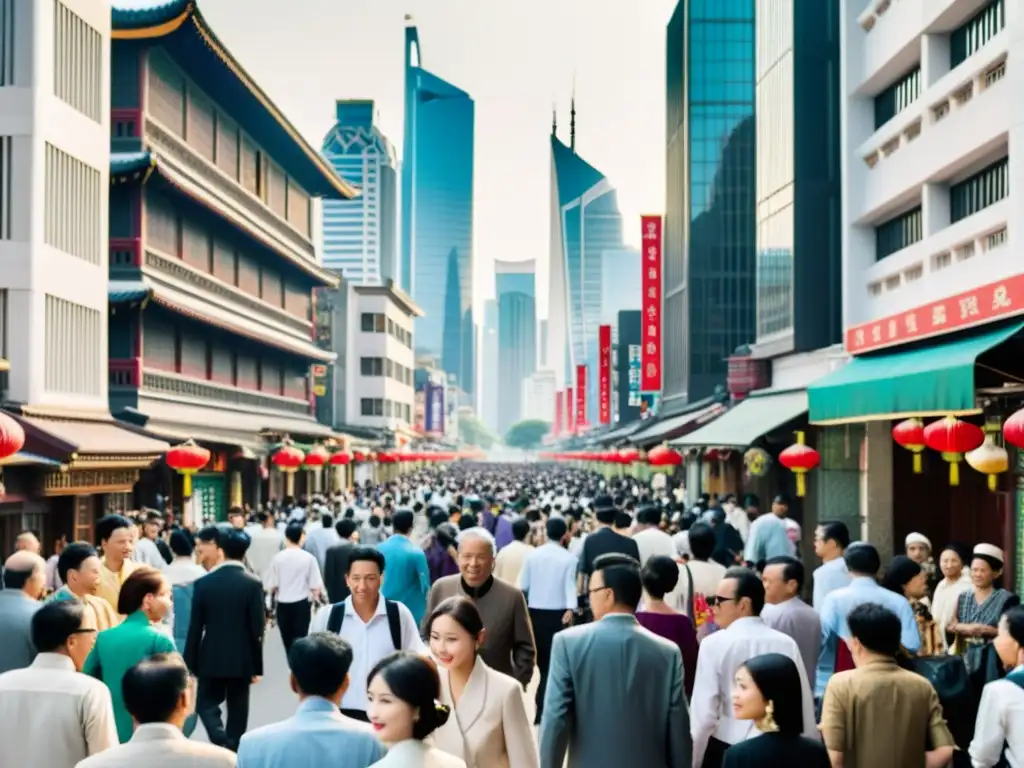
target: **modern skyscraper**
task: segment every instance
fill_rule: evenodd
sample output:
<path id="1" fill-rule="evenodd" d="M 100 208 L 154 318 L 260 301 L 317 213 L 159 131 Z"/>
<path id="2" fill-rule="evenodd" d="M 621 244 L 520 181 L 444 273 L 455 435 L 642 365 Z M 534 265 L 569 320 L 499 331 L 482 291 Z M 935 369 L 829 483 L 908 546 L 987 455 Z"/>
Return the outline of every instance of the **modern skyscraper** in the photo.
<path id="1" fill-rule="evenodd" d="M 468 94 L 423 68 L 417 28 L 408 16 L 405 38 L 405 134 L 402 173 L 402 286 L 425 311 L 425 317 L 416 323 L 417 351 L 436 357 L 450 377 L 466 394 L 473 394 L 475 387 L 475 345 L 472 306 L 473 278 L 473 249 L 474 102 Z"/>
<path id="2" fill-rule="evenodd" d="M 375 109 L 373 100 L 338 100 L 336 104 L 336 122 L 324 139 L 322 153 L 341 177 L 361 190 L 361 196 L 350 200 L 323 200 L 323 242 L 324 264 L 327 268 L 340 271 L 346 281 L 356 285 L 382 285 L 389 279 L 397 280 L 398 168 L 397 157 L 392 144 L 375 125 Z"/>
<path id="3" fill-rule="evenodd" d="M 484 302 L 483 311 L 484 319 L 479 347 L 482 365 L 480 372 L 480 418 L 487 427 L 497 433 L 499 408 L 498 383 L 500 377 L 499 362 L 499 340 L 498 336 L 499 316 L 499 307 L 497 299 L 489 299 Z"/>
<path id="4" fill-rule="evenodd" d="M 693 402 L 709 396 L 726 378 L 726 360 L 734 350 L 754 337 L 756 300 L 755 279 L 756 223 L 755 176 L 755 0 L 680 0 L 667 28 L 667 152 L 663 284 L 664 401 L 668 409 L 673 401 Z"/>
<path id="5" fill-rule="evenodd" d="M 523 400 L 524 381 L 537 370 L 537 334 L 535 280 L 535 260 L 513 262 L 494 261 L 498 308 L 498 372 L 497 381 L 498 403 L 498 430 L 501 435 L 524 416 Z"/>
<path id="6" fill-rule="evenodd" d="M 620 310 L 641 310 L 642 294 L 642 278 L 640 252 L 632 248 L 617 250 L 608 250 L 603 254 L 601 280 L 601 323 L 615 326 Z"/>
<path id="7" fill-rule="evenodd" d="M 552 137 L 551 229 L 547 345 L 547 365 L 555 370 L 559 389 L 575 385 L 576 365 L 588 364 L 588 412 L 591 423 L 596 423 L 597 397 L 598 330 L 602 314 L 602 276 L 605 253 L 623 250 L 622 225 L 615 189 L 603 174 L 579 156 L 575 150 L 575 110 L 573 106 L 570 145 L 563 144 L 553 129 Z"/>

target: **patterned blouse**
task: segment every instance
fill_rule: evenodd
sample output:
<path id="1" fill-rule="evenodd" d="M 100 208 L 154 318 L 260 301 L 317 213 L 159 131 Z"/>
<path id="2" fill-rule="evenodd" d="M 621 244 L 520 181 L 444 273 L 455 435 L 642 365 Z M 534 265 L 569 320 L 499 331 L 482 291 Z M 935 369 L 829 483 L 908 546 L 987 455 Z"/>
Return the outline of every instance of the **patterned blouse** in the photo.
<path id="1" fill-rule="evenodd" d="M 960 623 L 973 624 L 982 624 L 992 627 L 997 627 L 1002 614 L 1009 608 L 1021 604 L 1018 596 L 1003 588 L 995 588 L 989 596 L 979 605 L 976 600 L 974 590 L 969 588 L 959 595 L 957 606 L 956 620 Z M 980 638 L 971 637 L 962 639 L 971 644 L 980 644 L 989 642 L 992 638 Z"/>

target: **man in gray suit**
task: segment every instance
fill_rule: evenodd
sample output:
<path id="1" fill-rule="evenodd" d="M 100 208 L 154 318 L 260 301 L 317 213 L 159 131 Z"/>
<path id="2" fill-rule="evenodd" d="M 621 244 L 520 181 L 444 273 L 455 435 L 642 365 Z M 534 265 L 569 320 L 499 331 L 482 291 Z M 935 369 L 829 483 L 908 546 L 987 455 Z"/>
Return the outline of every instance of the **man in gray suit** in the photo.
<path id="1" fill-rule="evenodd" d="M 595 622 L 560 632 L 554 638 L 540 733 L 541 768 L 562 768 L 568 748 L 569 768 L 620 768 L 629 764 L 649 768 L 692 768 L 692 747 L 688 708 L 684 697 L 682 657 L 678 647 L 641 627 L 633 614 L 642 596 L 639 562 L 625 554 L 606 554 L 595 559 L 588 589 Z"/>
<path id="2" fill-rule="evenodd" d="M 0 593 L 0 648 L 0 673 L 28 667 L 35 659 L 36 651 L 31 638 L 31 618 L 41 606 L 40 599 L 44 592 L 46 581 L 46 563 L 39 555 L 25 549 L 14 554 L 6 561 L 3 574 L 4 589 Z"/>

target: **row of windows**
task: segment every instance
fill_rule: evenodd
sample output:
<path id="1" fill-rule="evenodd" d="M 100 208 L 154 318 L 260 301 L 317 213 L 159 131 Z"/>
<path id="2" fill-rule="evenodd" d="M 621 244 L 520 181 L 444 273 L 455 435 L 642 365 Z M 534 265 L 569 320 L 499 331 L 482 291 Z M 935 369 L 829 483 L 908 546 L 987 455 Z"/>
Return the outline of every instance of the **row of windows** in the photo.
<path id="1" fill-rule="evenodd" d="M 101 376 L 100 363 L 102 356 L 95 353 L 102 345 L 101 312 L 97 310 L 46 294 L 45 298 L 44 383 L 47 392 L 80 395 L 97 396 L 101 394 Z"/>
<path id="2" fill-rule="evenodd" d="M 399 325 L 382 313 L 362 313 L 361 318 L 361 331 L 366 332 L 376 332 L 381 333 L 386 332 L 405 346 L 412 349 L 412 333 Z"/>
<path id="3" fill-rule="evenodd" d="M 360 410 L 361 416 L 380 416 L 401 419 L 407 423 L 411 422 L 411 405 L 392 401 L 388 399 L 374 398 L 361 398 Z"/>
<path id="4" fill-rule="evenodd" d="M 15 75 L 16 47 L 15 12 L 15 0 L 0 0 L 0 87 L 16 84 Z"/>
<path id="5" fill-rule="evenodd" d="M 923 236 L 922 208 L 918 206 L 891 219 L 876 227 L 876 260 L 880 260 L 921 240 Z"/>
<path id="6" fill-rule="evenodd" d="M 98 124 L 102 115 L 103 51 L 102 34 L 58 0 L 54 0 L 54 95 Z"/>
<path id="7" fill-rule="evenodd" d="M 44 186 L 45 190 L 44 229 L 44 242 L 65 253 L 75 256 L 95 265 L 100 265 L 102 256 L 101 208 L 104 190 L 102 186 L 100 172 L 74 157 L 47 143 L 45 148 Z"/>
<path id="8" fill-rule="evenodd" d="M 378 357 L 360 357 L 360 372 L 363 377 L 379 377 L 383 376 L 409 386 L 413 385 L 413 373 L 412 369 L 392 360 Z"/>
<path id="9" fill-rule="evenodd" d="M 876 130 L 909 106 L 920 96 L 921 80 L 921 73 L 920 66 L 917 66 L 874 98 L 874 113 Z"/>
<path id="10" fill-rule="evenodd" d="M 1008 158 L 1003 158 L 961 182 L 950 187 L 950 207 L 951 223 L 957 222 L 1004 199 L 1009 193 L 1009 181 Z"/>
<path id="11" fill-rule="evenodd" d="M 950 65 L 951 69 L 956 67 L 998 34 L 1005 27 L 1005 7 L 1004 0 L 994 0 L 960 27 L 952 32 L 950 39 Z"/>

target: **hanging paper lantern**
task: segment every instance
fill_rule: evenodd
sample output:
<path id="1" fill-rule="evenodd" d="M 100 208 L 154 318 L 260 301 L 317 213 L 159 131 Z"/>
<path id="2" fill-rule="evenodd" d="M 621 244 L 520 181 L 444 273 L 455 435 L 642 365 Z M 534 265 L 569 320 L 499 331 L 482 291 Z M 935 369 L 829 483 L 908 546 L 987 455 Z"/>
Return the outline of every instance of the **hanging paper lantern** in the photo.
<path id="1" fill-rule="evenodd" d="M 348 451 L 343 450 L 334 453 L 330 456 L 329 461 L 330 465 L 335 466 L 346 466 L 351 462 L 352 458 Z"/>
<path id="2" fill-rule="evenodd" d="M 624 465 L 628 465 L 634 463 L 639 460 L 639 452 L 635 449 L 627 448 L 619 451 L 619 462 Z"/>
<path id="3" fill-rule="evenodd" d="M 363 463 L 367 461 L 367 454 L 361 451 L 354 451 L 353 458 L 354 462 L 359 463 Z"/>
<path id="4" fill-rule="evenodd" d="M 183 495 L 186 499 L 192 496 L 191 476 L 209 464 L 211 455 L 210 451 L 197 445 L 194 440 L 190 439 L 188 441 L 172 448 L 166 453 L 165 458 L 167 465 L 183 476 Z"/>
<path id="5" fill-rule="evenodd" d="M 651 466 L 664 467 L 673 467 L 681 465 L 683 461 L 682 455 L 676 451 L 664 445 L 653 448 L 648 454 L 647 461 Z"/>
<path id="6" fill-rule="evenodd" d="M 1024 450 L 1024 409 L 1021 409 L 1010 416 L 1002 427 L 1004 439 L 1009 444 Z"/>
<path id="7" fill-rule="evenodd" d="M 315 445 L 305 454 L 304 463 L 305 467 L 309 468 L 318 469 L 324 466 L 330 458 L 330 456 L 324 447 L 320 445 Z"/>
<path id="8" fill-rule="evenodd" d="M 766 475 L 772 466 L 773 461 L 771 455 L 762 448 L 754 447 L 745 452 L 743 458 L 745 470 L 750 477 L 762 477 Z"/>
<path id="9" fill-rule="evenodd" d="M 382 464 L 392 464 L 397 462 L 397 456 L 395 453 L 387 451 L 380 451 L 377 456 L 377 461 Z"/>
<path id="10" fill-rule="evenodd" d="M 281 445 L 272 455 L 271 461 L 274 466 L 281 471 L 290 474 L 295 472 L 300 469 L 305 459 L 305 456 L 302 451 L 294 447 L 290 440 L 286 440 Z"/>
<path id="11" fill-rule="evenodd" d="M 925 449 L 924 426 L 922 420 L 915 418 L 911 418 L 900 422 L 893 427 L 892 434 L 896 443 L 913 453 L 913 470 L 915 474 L 920 474 L 922 470 L 921 452 Z"/>
<path id="12" fill-rule="evenodd" d="M 24 446 L 25 440 L 25 434 L 21 424 L 6 414 L 0 413 L 0 460 L 7 458 L 17 453 Z M 2 490 L 0 490 L 0 495 L 2 495 Z"/>
<path id="13" fill-rule="evenodd" d="M 991 491 L 996 491 L 998 479 L 997 475 L 1007 471 L 1009 467 L 1009 457 L 1007 452 L 1003 447 L 996 444 L 993 433 L 986 433 L 983 444 L 978 448 L 965 454 L 965 461 L 975 470 L 987 475 L 988 486 Z"/>
<path id="14" fill-rule="evenodd" d="M 805 444 L 805 433 L 797 430 L 796 435 L 797 442 L 780 453 L 778 462 L 796 474 L 797 486 L 797 495 L 802 498 L 806 493 L 806 473 L 816 468 L 820 463 L 820 454 L 813 448 Z"/>
<path id="15" fill-rule="evenodd" d="M 941 453 L 943 459 L 950 464 L 949 482 L 951 486 L 959 486 L 959 464 L 964 454 L 981 446 L 985 438 L 981 428 L 952 416 L 948 416 L 928 425 L 924 430 L 924 437 L 927 447 Z"/>

